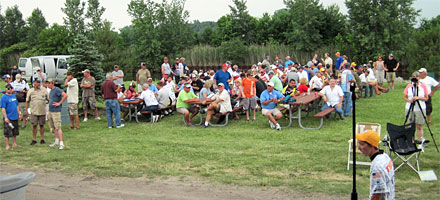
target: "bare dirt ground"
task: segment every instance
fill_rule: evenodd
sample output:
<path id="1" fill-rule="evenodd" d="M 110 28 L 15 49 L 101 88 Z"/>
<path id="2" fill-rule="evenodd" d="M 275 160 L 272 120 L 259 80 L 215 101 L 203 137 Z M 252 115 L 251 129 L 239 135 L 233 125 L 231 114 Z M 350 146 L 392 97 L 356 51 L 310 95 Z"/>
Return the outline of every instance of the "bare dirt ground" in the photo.
<path id="1" fill-rule="evenodd" d="M 288 199 L 347 199 L 350 197 L 336 196 L 331 196 L 324 194 L 292 192 L 285 192 L 275 188 L 265 189 L 239 186 L 214 184 L 194 178 L 188 177 L 181 179 L 174 177 L 166 179 L 130 178 L 122 178 L 118 177 L 108 178 L 100 178 L 94 176 L 74 175 L 62 173 L 51 170 L 34 168 L 30 169 L 10 164 L 0 163 L 0 175 L 10 175 L 22 172 L 31 171 L 36 173 L 36 179 L 26 188 L 26 198 L 30 200 L 66 200 L 70 199 L 75 200 L 101 200 L 140 199 L 145 200 L 149 199 L 172 200 L 199 200 L 203 199 L 216 200 L 248 200 Z"/>

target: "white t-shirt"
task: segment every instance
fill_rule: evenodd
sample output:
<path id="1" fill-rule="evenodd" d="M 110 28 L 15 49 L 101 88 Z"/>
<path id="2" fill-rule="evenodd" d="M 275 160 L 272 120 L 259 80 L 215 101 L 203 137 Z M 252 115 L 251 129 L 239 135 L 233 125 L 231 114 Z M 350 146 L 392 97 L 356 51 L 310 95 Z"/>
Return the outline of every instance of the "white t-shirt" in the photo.
<path id="1" fill-rule="evenodd" d="M 29 86 L 26 81 L 23 80 L 25 79 L 21 79 L 21 81 L 19 82 L 16 80 L 11 83 L 11 87 L 12 86 L 14 90 L 21 90 L 25 89 L 28 90 L 30 89 Z"/>
<path id="2" fill-rule="evenodd" d="M 170 66 L 169 63 L 164 63 L 163 62 L 162 67 L 164 67 L 164 74 L 170 75 L 172 71 Z"/>
<path id="3" fill-rule="evenodd" d="M 224 90 L 220 93 L 216 93 L 216 94 L 213 98 L 213 100 L 222 99 L 222 100 L 223 101 L 219 102 L 220 108 L 220 113 L 232 112 L 232 108 L 230 98 L 229 92 L 225 90 Z"/>
<path id="4" fill-rule="evenodd" d="M 70 103 L 78 103 L 78 92 L 79 94 L 78 82 L 76 78 L 72 78 L 68 83 L 67 90 L 68 99 L 67 97 L 67 102 Z"/>
<path id="5" fill-rule="evenodd" d="M 117 94 L 117 99 L 118 99 L 122 96 L 124 96 L 123 99 L 124 97 L 125 99 L 124 93 L 120 92 L 118 93 Z"/>
<path id="6" fill-rule="evenodd" d="M 299 80 L 303 79 L 301 78 L 306 78 L 308 81 L 308 75 L 306 71 L 304 70 L 301 72 L 297 71 L 299 72 L 297 72 L 299 76 Z"/>
<path id="7" fill-rule="evenodd" d="M 322 89 L 323 85 L 323 83 L 322 79 L 316 76 L 313 76 L 310 82 L 311 84 L 309 85 L 313 86 L 310 88 L 314 89 L 312 88 Z"/>
<path id="8" fill-rule="evenodd" d="M 411 100 L 415 95 L 413 91 L 414 89 L 412 82 L 411 84 L 408 84 L 404 91 L 404 94 L 407 95 L 408 99 Z M 425 97 L 425 94 L 428 94 L 428 91 L 426 86 L 422 83 L 418 85 L 418 97 Z M 426 107 L 425 101 L 419 100 L 420 106 L 423 110 L 427 108 Z M 416 104 L 414 108 L 414 111 L 420 111 L 420 109 L 418 105 Z M 406 105 L 406 109 L 409 109 L 411 104 L 412 103 L 407 102 Z"/>
<path id="9" fill-rule="evenodd" d="M 144 100 L 146 106 L 149 106 L 158 105 L 158 101 L 157 101 L 155 96 L 153 92 L 152 91 L 147 89 L 148 90 L 145 90 L 141 93 L 140 98 Z"/>
<path id="10" fill-rule="evenodd" d="M 326 66 L 327 64 L 331 66 L 333 63 L 333 61 L 331 57 L 327 57 L 324 62 Z"/>
<path id="11" fill-rule="evenodd" d="M 385 200 L 395 200 L 395 191 L 394 170 L 393 163 L 389 156 L 383 153 L 384 154 L 378 154 L 374 159 L 371 164 L 370 173 L 370 191 L 369 200 L 375 194 L 384 194 Z"/>
<path id="12" fill-rule="evenodd" d="M 166 88 L 164 87 L 162 88 L 158 91 L 157 100 L 159 103 L 159 108 L 166 108 L 168 106 L 169 100 L 169 88 Z"/>
<path id="13" fill-rule="evenodd" d="M 428 96 L 431 92 L 431 88 L 434 87 L 435 87 L 440 83 L 433 78 L 428 76 L 427 75 L 424 79 L 420 79 L 420 83 L 421 82 L 426 86 L 428 91 Z"/>
<path id="14" fill-rule="evenodd" d="M 344 94 L 341 87 L 337 85 L 332 89 L 331 89 L 330 85 L 327 85 L 319 92 L 323 94 L 327 97 L 327 105 L 330 106 L 334 106 L 338 104 L 339 104 L 340 98 L 344 96 Z"/>
<path id="15" fill-rule="evenodd" d="M 364 73 L 359 76 L 359 77 L 362 83 L 369 82 L 375 82 L 376 80 L 375 76 L 371 74 L 370 74 L 366 77 Z"/>

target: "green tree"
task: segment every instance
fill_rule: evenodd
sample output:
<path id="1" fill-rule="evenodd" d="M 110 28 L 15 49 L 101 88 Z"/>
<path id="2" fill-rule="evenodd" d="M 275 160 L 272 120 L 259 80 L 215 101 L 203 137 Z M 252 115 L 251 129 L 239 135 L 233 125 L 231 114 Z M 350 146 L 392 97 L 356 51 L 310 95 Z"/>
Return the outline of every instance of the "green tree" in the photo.
<path id="1" fill-rule="evenodd" d="M 292 45 L 296 50 L 307 51 L 312 51 L 323 45 L 322 36 L 319 31 L 322 24 L 322 20 L 321 22 L 319 16 L 322 10 L 321 11 L 322 6 L 320 5 L 318 0 L 285 0 L 284 2 L 289 9 L 290 17 L 290 22 L 287 26 L 284 33 L 286 37 L 287 43 Z"/>
<path id="2" fill-rule="evenodd" d="M 277 10 L 272 17 L 271 26 L 273 27 L 269 27 L 269 33 L 270 37 L 268 38 L 273 38 L 273 40 L 279 42 L 279 43 L 288 44 L 287 40 L 286 39 L 286 33 L 288 29 L 287 29 L 290 23 L 291 18 L 289 10 L 286 8 L 278 10 Z"/>
<path id="3" fill-rule="evenodd" d="M 366 62 L 374 56 L 388 54 L 386 53 L 392 52 L 398 56 L 403 55 L 404 46 L 407 42 L 414 28 L 415 21 L 419 11 L 416 11 L 412 6 L 414 0 L 374 0 L 370 1 L 360 0 L 346 0 L 346 5 L 348 9 L 349 17 L 347 30 L 349 33 L 348 40 L 354 55 L 354 59 L 362 62 Z"/>
<path id="4" fill-rule="evenodd" d="M 274 33 L 275 31 L 273 25 L 271 16 L 267 13 L 264 13 L 262 17 L 259 19 L 258 20 L 256 27 L 256 43 L 261 44 L 265 44 L 274 38 Z"/>
<path id="5" fill-rule="evenodd" d="M 105 80 L 105 76 L 102 67 L 102 61 L 103 57 L 98 51 L 96 47 L 95 42 L 90 40 L 83 34 L 78 34 L 74 40 L 72 47 L 68 49 L 69 54 L 74 56 L 68 61 L 70 69 L 69 70 L 73 72 L 75 77 L 83 77 L 82 71 L 88 68 L 91 72 L 91 75 L 95 78 L 96 82 L 95 88 L 97 93 L 100 94 L 100 87 L 101 83 Z"/>
<path id="6" fill-rule="evenodd" d="M 85 15 L 85 17 L 90 19 L 90 21 L 91 22 L 87 23 L 87 27 L 93 31 L 96 31 L 101 29 L 103 25 L 103 23 L 101 19 L 102 15 L 105 11 L 105 8 L 101 7 L 100 6 L 99 0 L 88 0 L 88 6 L 87 11 Z"/>
<path id="7" fill-rule="evenodd" d="M 3 15 L 2 16 L 1 8 L 1 4 L 0 6 L 0 49 L 4 48 L 6 46 L 5 44 L 6 40 L 5 39 L 4 30 L 6 23 L 6 21 Z"/>
<path id="8" fill-rule="evenodd" d="M 323 21 L 322 26 L 318 27 L 321 29 L 319 31 L 322 36 L 322 39 L 326 45 L 336 42 L 335 41 L 335 37 L 339 35 L 340 33 L 342 37 L 346 35 L 345 26 L 346 28 L 346 16 L 340 12 L 340 8 L 335 4 L 333 4 L 323 9 L 322 15 L 318 15 L 321 17 L 320 21 Z"/>
<path id="9" fill-rule="evenodd" d="M 245 0 L 233 0 L 234 4 L 234 6 L 229 6 L 231 13 L 228 15 L 231 17 L 232 31 L 234 35 L 239 37 L 248 44 L 257 42 L 256 41 L 256 28 L 257 20 L 248 13 L 247 7 L 246 5 L 247 1 Z"/>
<path id="10" fill-rule="evenodd" d="M 64 5 L 65 7 L 60 9 L 66 14 L 66 17 L 63 17 L 64 23 L 66 27 L 69 32 L 69 35 L 74 37 L 78 34 L 82 34 L 86 31 L 85 27 L 84 18 L 84 14 L 85 2 L 81 2 L 81 0 L 66 0 L 65 4 Z"/>
<path id="11" fill-rule="evenodd" d="M 247 47 L 243 41 L 237 38 L 227 41 L 223 42 L 219 48 L 221 53 L 222 58 L 229 60 L 233 63 L 236 64 L 244 64 L 245 56 L 246 56 L 248 52 Z"/>
<path id="12" fill-rule="evenodd" d="M 16 5 L 12 7 L 8 7 L 5 12 L 5 21 L 3 33 L 4 35 L 4 47 L 8 47 L 19 42 L 20 42 L 24 41 L 25 37 L 25 29 L 24 31 L 25 26 L 25 22 L 22 17 L 22 13 L 19 10 L 17 5 Z"/>
<path id="13" fill-rule="evenodd" d="M 40 9 L 37 8 L 33 10 L 31 15 L 27 20 L 28 25 L 27 28 L 27 42 L 32 46 L 37 44 L 38 37 L 37 39 L 36 35 L 37 37 L 41 31 L 47 28 L 48 24 L 45 19 Z"/>
<path id="14" fill-rule="evenodd" d="M 111 22 L 107 21 L 104 21 L 103 24 L 102 28 L 94 32 L 93 33 L 93 38 L 97 38 L 95 39 L 96 45 L 96 47 L 99 53 L 103 55 L 102 65 L 104 71 L 110 71 L 112 70 L 114 65 L 119 63 L 119 51 L 121 51 L 120 47 L 118 43 L 118 33 L 112 30 L 111 26 Z"/>
<path id="15" fill-rule="evenodd" d="M 215 46 L 216 33 L 212 28 L 208 26 L 209 27 L 205 27 L 203 31 L 201 32 L 200 37 L 200 43 L 203 44 L 209 44 L 207 45 Z"/>

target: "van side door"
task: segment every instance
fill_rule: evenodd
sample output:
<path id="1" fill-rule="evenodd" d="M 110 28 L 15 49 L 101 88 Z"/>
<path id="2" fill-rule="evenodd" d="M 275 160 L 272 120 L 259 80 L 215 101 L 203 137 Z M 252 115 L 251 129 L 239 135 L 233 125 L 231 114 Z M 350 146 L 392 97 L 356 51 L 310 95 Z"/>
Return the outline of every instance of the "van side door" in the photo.
<path id="1" fill-rule="evenodd" d="M 53 58 L 44 58 L 43 62 L 44 64 L 44 71 L 47 77 L 47 79 L 50 78 L 55 79 L 56 77 L 56 72 L 55 59 Z"/>
<path id="2" fill-rule="evenodd" d="M 65 58 L 61 58 L 59 59 L 58 60 L 57 67 L 56 80 L 56 84 L 63 84 L 65 80 L 67 71 L 68 71 L 68 66 Z"/>

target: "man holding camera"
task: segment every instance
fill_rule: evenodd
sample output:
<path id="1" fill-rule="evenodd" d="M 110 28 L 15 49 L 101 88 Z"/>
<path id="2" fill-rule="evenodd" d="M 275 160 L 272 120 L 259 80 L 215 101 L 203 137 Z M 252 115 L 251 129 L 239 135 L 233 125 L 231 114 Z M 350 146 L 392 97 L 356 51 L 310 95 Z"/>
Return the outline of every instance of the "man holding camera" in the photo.
<path id="1" fill-rule="evenodd" d="M 431 125 L 431 121 L 432 105 L 432 97 L 437 90 L 440 86 L 439 82 L 434 79 L 434 78 L 427 76 L 427 72 L 426 68 L 421 68 L 421 69 L 417 71 L 420 73 L 420 82 L 424 84 L 427 88 L 428 92 L 428 101 L 426 101 L 426 106 L 427 106 L 426 110 L 428 125 Z M 431 89 L 433 87 L 435 88 L 433 88 L 431 92 Z"/>

